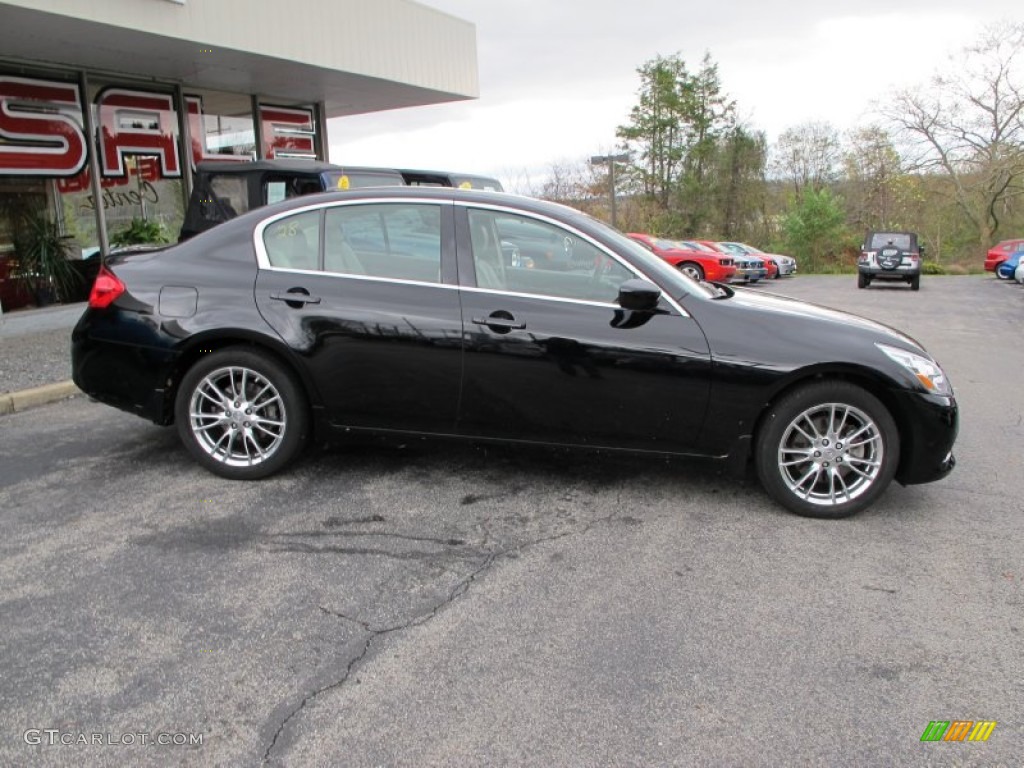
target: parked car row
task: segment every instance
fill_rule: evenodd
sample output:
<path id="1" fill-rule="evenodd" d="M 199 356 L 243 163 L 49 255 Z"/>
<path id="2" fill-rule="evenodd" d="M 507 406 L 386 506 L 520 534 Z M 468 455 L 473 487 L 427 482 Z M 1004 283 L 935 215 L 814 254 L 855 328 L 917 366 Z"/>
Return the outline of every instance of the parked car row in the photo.
<path id="1" fill-rule="evenodd" d="M 998 267 L 1012 256 L 1016 252 L 1024 249 L 1024 239 L 1010 239 L 999 242 L 988 251 L 985 258 L 984 267 L 986 271 L 993 272 L 999 277 Z"/>
<path id="2" fill-rule="evenodd" d="M 788 256 L 766 253 L 744 243 L 703 240 L 676 240 L 639 233 L 627 233 L 628 237 L 639 243 L 693 279 L 727 283 L 732 282 L 756 283 L 762 279 L 770 279 L 794 275 L 797 269 L 796 260 Z"/>
<path id="3" fill-rule="evenodd" d="M 1024 242 L 1022 242 L 1019 248 L 1012 253 L 995 268 L 996 277 L 1000 279 L 1011 280 L 1015 279 L 1021 283 L 1021 265 L 1024 264 Z"/>

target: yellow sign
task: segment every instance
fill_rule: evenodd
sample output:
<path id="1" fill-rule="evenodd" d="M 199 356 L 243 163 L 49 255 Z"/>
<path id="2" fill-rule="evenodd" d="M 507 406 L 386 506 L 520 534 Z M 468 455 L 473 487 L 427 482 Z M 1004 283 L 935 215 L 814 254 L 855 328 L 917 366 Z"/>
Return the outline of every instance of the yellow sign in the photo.
<path id="1" fill-rule="evenodd" d="M 348 175 L 342 175 L 339 179 L 337 185 L 339 189 L 346 190 L 350 188 L 350 183 Z"/>

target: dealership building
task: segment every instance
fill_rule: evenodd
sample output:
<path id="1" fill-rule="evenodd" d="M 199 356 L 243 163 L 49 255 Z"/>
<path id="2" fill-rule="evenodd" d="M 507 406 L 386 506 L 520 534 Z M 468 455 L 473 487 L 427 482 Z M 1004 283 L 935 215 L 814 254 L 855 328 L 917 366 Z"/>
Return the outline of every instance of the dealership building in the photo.
<path id="1" fill-rule="evenodd" d="M 294 4 L 263 0 L 0 0 L 0 301 L 5 310 L 31 301 L 17 281 L 19 230 L 28 218 L 44 213 L 67 235 L 77 257 L 107 252 L 110 240 L 137 219 L 159 222 L 172 236 L 180 227 L 195 164 L 204 159 L 236 160 L 298 158 L 345 160 L 328 157 L 327 119 L 356 114 L 475 98 L 478 94 L 475 26 L 411 0 L 300 0 Z"/>

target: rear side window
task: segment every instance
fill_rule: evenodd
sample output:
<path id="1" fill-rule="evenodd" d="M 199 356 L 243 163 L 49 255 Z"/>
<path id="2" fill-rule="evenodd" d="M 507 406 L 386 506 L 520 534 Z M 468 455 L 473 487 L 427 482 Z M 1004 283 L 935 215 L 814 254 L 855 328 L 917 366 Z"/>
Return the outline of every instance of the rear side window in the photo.
<path id="1" fill-rule="evenodd" d="M 309 211 L 275 221 L 264 229 L 263 238 L 269 262 L 273 267 L 300 270 L 317 270 L 320 238 L 320 211 Z"/>
<path id="2" fill-rule="evenodd" d="M 382 203 L 341 206 L 326 210 L 324 270 L 330 272 L 393 279 L 436 283 L 441 281 L 441 207 L 434 204 Z"/>
<path id="3" fill-rule="evenodd" d="M 212 209 L 206 218 L 215 221 L 224 221 L 247 212 L 249 207 L 247 184 L 247 178 L 243 175 L 227 175 L 213 175 L 209 183 L 211 198 L 204 202 Z"/>

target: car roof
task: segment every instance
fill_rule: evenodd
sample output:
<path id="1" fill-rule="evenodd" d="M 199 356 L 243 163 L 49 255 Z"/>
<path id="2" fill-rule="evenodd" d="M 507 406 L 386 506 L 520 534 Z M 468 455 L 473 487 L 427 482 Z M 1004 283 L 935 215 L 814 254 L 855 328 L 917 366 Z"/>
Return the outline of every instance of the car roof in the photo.
<path id="1" fill-rule="evenodd" d="M 262 219 L 289 211 L 327 203 L 360 200 L 435 200 L 439 202 L 456 202 L 477 203 L 488 206 L 507 206 L 536 214 L 553 216 L 576 223 L 595 220 L 591 217 L 573 208 L 561 204 L 503 192 L 447 187 L 405 186 L 370 187 L 341 191 L 334 190 L 289 198 L 282 202 L 256 208 L 238 217 L 219 225 L 215 229 L 231 227 L 236 224 L 250 227 Z"/>
<path id="2" fill-rule="evenodd" d="M 205 160 L 196 165 L 198 172 L 234 173 L 273 172 L 318 174 L 326 171 L 392 174 L 400 174 L 398 170 L 392 168 L 339 165 L 316 160 L 290 159 L 274 159 L 276 160 L 235 161 Z"/>

